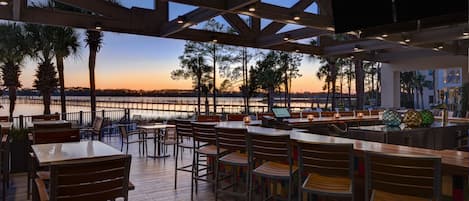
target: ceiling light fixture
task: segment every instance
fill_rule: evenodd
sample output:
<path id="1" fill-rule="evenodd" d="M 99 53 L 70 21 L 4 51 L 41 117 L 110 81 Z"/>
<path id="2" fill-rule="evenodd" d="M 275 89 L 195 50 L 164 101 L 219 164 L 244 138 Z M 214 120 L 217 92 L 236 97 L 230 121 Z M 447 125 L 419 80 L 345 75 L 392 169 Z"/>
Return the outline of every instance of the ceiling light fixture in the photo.
<path id="1" fill-rule="evenodd" d="M 381 36 L 382 38 L 386 38 L 390 35 L 386 34 L 382 34 Z"/>
<path id="2" fill-rule="evenodd" d="M 359 45 L 355 45 L 353 49 L 354 52 L 358 52 L 363 51 L 363 47 L 362 49 Z"/>
<path id="3" fill-rule="evenodd" d="M 97 22 L 95 25 L 95 29 L 98 30 L 102 30 L 103 26 L 102 25 L 100 22 Z"/>
<path id="4" fill-rule="evenodd" d="M 5 0 L 1 0 L 0 2 L 0 6 L 6 6 L 10 3 L 9 2 Z"/>
<path id="5" fill-rule="evenodd" d="M 186 21 L 186 17 L 184 16 L 178 16 L 177 21 L 178 24 L 182 24 Z"/>
<path id="6" fill-rule="evenodd" d="M 249 12 L 255 12 L 256 10 L 257 9 L 253 6 L 250 6 L 248 9 Z"/>
<path id="7" fill-rule="evenodd" d="M 289 34 L 285 34 L 283 38 L 284 41 L 286 41 L 290 40 L 290 35 Z"/>
<path id="8" fill-rule="evenodd" d="M 299 49 L 295 49 L 295 52 L 298 53 L 301 51 Z"/>
<path id="9" fill-rule="evenodd" d="M 464 29 L 462 34 L 464 35 L 462 36 L 469 36 L 469 28 L 467 27 L 465 28 Z"/>
<path id="10" fill-rule="evenodd" d="M 212 37 L 211 40 L 213 43 L 217 43 L 218 41 L 216 37 Z"/>
<path id="11" fill-rule="evenodd" d="M 411 42 L 411 39 L 410 38 L 406 38 L 405 37 L 404 42 L 407 43 Z"/>
<path id="12" fill-rule="evenodd" d="M 298 21 L 302 18 L 299 16 L 295 16 L 294 15 L 293 20 Z"/>

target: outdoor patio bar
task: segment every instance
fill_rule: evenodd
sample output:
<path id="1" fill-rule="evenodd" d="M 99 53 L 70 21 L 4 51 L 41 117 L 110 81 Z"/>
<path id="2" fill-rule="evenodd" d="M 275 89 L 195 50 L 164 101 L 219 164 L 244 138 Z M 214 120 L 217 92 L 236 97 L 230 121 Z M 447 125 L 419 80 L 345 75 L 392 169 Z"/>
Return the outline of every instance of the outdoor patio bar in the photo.
<path id="1" fill-rule="evenodd" d="M 371 201 L 469 201 L 469 0 L 434 1 L 384 0 L 116 0 L 0 0 L 0 36 L 0 68 L 4 94 L 0 101 L 1 110 L 10 111 L 4 116 L 0 115 L 0 171 L 2 200 L 64 201 L 229 200 L 278 200 L 315 201 L 338 200 Z M 101 70 L 102 65 L 111 65 L 100 60 L 98 53 L 103 49 L 103 56 L 110 56 L 116 37 L 141 37 L 185 43 L 183 56 L 178 57 L 180 69 L 172 71 L 155 66 L 151 67 L 152 73 L 138 71 L 138 65 L 146 65 L 142 58 L 124 54 L 113 57 L 115 63 L 129 63 L 123 77 L 116 77 L 123 69 Z M 80 74 L 67 65 L 68 76 L 64 79 L 64 60 L 80 46 L 71 45 L 61 49 L 57 42 L 62 30 L 84 30 L 83 40 L 88 51 L 89 88 L 67 90 L 63 85 L 78 82 Z M 132 75 L 137 74 L 141 80 L 162 81 L 161 74 L 190 89 L 173 92 L 152 90 L 132 92 L 116 89 L 105 90 L 95 86 L 107 80 L 131 86 Z M 293 66 L 299 66 L 312 61 L 319 71 L 304 76 L 316 80 L 305 84 L 323 91 L 315 93 L 291 91 L 302 75 Z M 38 63 L 33 84 L 36 90 L 26 91 L 18 80 L 23 66 Z M 44 115 L 31 114 L 34 104 L 44 104 Z M 160 46 L 168 51 L 155 53 L 165 56 L 172 51 L 170 43 L 161 42 Z M 47 66 L 52 67 L 53 79 L 48 79 Z M 15 110 L 15 104 L 26 105 L 26 109 Z M 128 47 L 137 48 L 144 43 L 136 42 Z M 168 115 L 163 118 L 150 118 L 151 115 Z M 55 87 L 47 88 L 49 82 L 57 83 Z M 312 86 L 324 80 L 324 86 Z M 141 48 L 148 55 L 154 51 Z M 19 51 L 29 45 L 29 51 Z"/>

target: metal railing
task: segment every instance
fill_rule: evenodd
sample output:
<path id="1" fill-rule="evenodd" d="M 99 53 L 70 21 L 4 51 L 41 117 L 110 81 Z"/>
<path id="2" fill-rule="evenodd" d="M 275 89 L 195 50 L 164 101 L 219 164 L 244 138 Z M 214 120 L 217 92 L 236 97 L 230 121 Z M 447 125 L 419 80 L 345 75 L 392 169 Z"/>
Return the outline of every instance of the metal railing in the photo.
<path id="1" fill-rule="evenodd" d="M 61 120 L 67 120 L 72 122 L 78 126 L 82 127 L 91 126 L 92 122 L 92 114 L 95 113 L 97 117 L 102 117 L 108 121 L 113 122 L 130 122 L 130 109 L 120 109 L 118 110 L 102 110 L 93 112 L 91 111 L 83 111 L 67 113 L 61 115 Z M 13 118 L 13 127 L 18 128 L 26 128 L 32 125 L 32 115 L 26 116 L 20 115 Z"/>

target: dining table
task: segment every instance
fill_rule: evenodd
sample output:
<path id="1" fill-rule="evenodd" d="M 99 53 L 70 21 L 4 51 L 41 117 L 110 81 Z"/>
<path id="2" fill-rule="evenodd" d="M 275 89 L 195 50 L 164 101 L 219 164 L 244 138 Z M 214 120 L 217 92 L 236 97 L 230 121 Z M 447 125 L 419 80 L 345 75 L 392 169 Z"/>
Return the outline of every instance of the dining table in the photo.
<path id="1" fill-rule="evenodd" d="M 115 148 L 100 141 L 81 141 L 79 142 L 53 143 L 45 144 L 37 144 L 31 145 L 34 154 L 40 167 L 52 165 L 59 163 L 63 163 L 69 161 L 73 161 L 80 160 L 85 162 L 91 160 L 98 158 L 106 157 L 121 156 L 125 154 Z"/>
<path id="2" fill-rule="evenodd" d="M 166 133 L 167 132 L 162 132 L 169 128 L 176 128 L 176 126 L 171 124 L 168 124 L 157 123 L 153 124 L 137 125 L 137 128 L 140 129 L 147 131 L 153 131 L 154 136 L 150 138 L 150 137 L 147 136 L 151 134 L 151 132 L 143 132 L 144 136 L 145 134 L 145 139 L 153 139 L 154 145 L 154 150 L 153 155 L 147 155 L 147 157 L 154 158 L 162 158 L 169 157 L 169 155 L 164 153 L 164 154 L 161 153 L 161 149 L 160 147 L 161 141 L 161 137 L 165 137 Z"/>

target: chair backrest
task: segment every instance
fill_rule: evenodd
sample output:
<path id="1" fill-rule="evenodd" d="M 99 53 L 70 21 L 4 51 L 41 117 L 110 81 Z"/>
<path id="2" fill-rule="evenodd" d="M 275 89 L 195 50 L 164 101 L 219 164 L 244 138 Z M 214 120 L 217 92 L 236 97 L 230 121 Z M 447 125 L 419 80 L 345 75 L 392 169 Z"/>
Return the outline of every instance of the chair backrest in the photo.
<path id="1" fill-rule="evenodd" d="M 80 140 L 80 130 L 77 128 L 63 128 L 61 129 L 34 129 L 33 134 L 33 143 L 36 144 L 54 143 L 75 142 L 79 142 Z"/>
<path id="2" fill-rule="evenodd" d="M 50 166 L 50 200 L 53 201 L 86 200 L 114 200 L 117 198 L 121 197 L 128 201 L 129 174 L 131 159 L 131 155 L 126 155 L 121 157 L 114 157 L 102 158 L 89 162 L 75 162 L 66 164 Z"/>
<path id="3" fill-rule="evenodd" d="M 177 136 L 191 137 L 193 136 L 192 131 L 192 125 L 190 120 L 176 120 L 175 125 L 176 123 L 176 132 Z"/>
<path id="4" fill-rule="evenodd" d="M 248 133 L 249 153 L 249 158 L 257 160 L 261 160 L 284 163 L 287 162 L 291 162 L 291 152 L 289 140 L 289 135 L 277 136 L 272 136 L 256 134 L 252 134 Z"/>
<path id="5" fill-rule="evenodd" d="M 104 119 L 104 118 L 97 116 L 96 116 L 94 121 L 93 124 L 93 130 L 96 131 L 101 131 L 102 127 L 103 127 Z"/>
<path id="6" fill-rule="evenodd" d="M 333 117 L 334 116 L 336 112 L 333 112 L 327 111 L 325 112 L 321 112 L 321 117 Z"/>
<path id="7" fill-rule="evenodd" d="M 354 169 L 353 144 L 345 144 L 323 143 L 312 143 L 298 142 L 299 164 L 301 173 L 316 173 L 322 175 L 329 176 L 348 177 L 352 180 L 353 179 Z"/>
<path id="8" fill-rule="evenodd" d="M 9 116 L 0 116 L 0 122 L 9 122 L 10 120 Z"/>
<path id="9" fill-rule="evenodd" d="M 195 122 L 192 122 L 192 130 L 194 141 L 195 142 L 202 142 L 207 143 L 212 145 L 216 145 L 216 135 L 215 124 L 207 124 Z"/>
<path id="10" fill-rule="evenodd" d="M 200 122 L 219 122 L 221 121 L 221 117 L 217 115 L 201 115 L 197 116 L 197 121 Z"/>
<path id="11" fill-rule="evenodd" d="M 368 152 L 365 157 L 366 171 L 366 184 L 365 195 L 368 201 L 373 191 L 383 191 L 389 193 L 412 196 L 423 198 L 430 200 L 440 200 L 441 182 L 441 158 L 432 156 L 396 155 Z"/>
<path id="12" fill-rule="evenodd" d="M 119 129 L 122 139 L 127 139 L 128 135 L 127 130 L 127 126 L 125 125 L 119 125 L 119 127 L 118 125 Z"/>
<path id="13" fill-rule="evenodd" d="M 51 114 L 49 115 L 35 115 L 31 116 L 31 118 L 33 122 L 36 121 L 47 121 L 60 120 L 60 114 Z"/>
<path id="14" fill-rule="evenodd" d="M 35 123 L 34 125 L 34 129 L 63 129 L 72 128 L 72 123 L 70 122 L 65 122 L 61 123 L 49 123 L 39 124 Z"/>
<path id="15" fill-rule="evenodd" d="M 352 111 L 343 111 L 339 112 L 340 115 L 344 117 L 349 117 L 354 116 L 354 112 Z"/>
<path id="16" fill-rule="evenodd" d="M 244 114 L 228 114 L 227 117 L 227 121 L 242 121 L 245 119 L 243 118 L 249 115 Z"/>
<path id="17" fill-rule="evenodd" d="M 218 149 L 222 148 L 227 150 L 231 152 L 246 152 L 248 147 L 247 142 L 247 131 L 246 129 L 238 128 L 216 128 L 216 143 Z"/>

